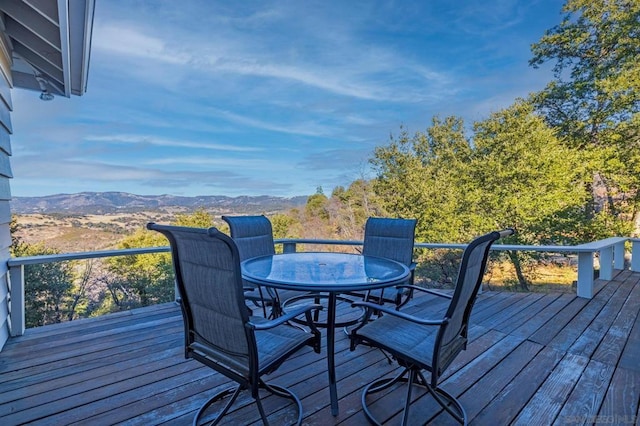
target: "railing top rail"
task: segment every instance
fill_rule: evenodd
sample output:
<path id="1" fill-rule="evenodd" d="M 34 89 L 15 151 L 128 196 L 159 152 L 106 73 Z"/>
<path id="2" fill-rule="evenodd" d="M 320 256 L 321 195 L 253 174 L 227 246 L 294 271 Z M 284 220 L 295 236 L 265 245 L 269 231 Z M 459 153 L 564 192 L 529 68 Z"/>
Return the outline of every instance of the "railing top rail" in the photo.
<path id="1" fill-rule="evenodd" d="M 578 245 L 577 247 L 581 249 L 594 250 L 599 250 L 619 243 L 623 243 L 631 239 L 628 237 L 610 237 L 605 239 Z"/>
<path id="2" fill-rule="evenodd" d="M 531 251 L 557 253 L 577 253 L 594 252 L 612 245 L 614 244 L 603 245 L 596 247 L 591 247 L 580 245 L 569 246 L 563 245 L 519 245 L 497 244 L 493 244 L 490 249 L 498 251 L 514 250 L 519 251 Z M 464 244 L 433 243 L 416 243 L 415 247 L 435 249 L 440 248 L 459 249 L 463 249 L 468 245 Z"/>
<path id="3" fill-rule="evenodd" d="M 362 245 L 364 241 L 360 240 L 342 240 L 320 239 L 313 239 L 291 238 L 285 239 L 275 239 L 274 242 L 276 244 L 305 244 L 328 245 Z"/>
<path id="4" fill-rule="evenodd" d="M 24 265 L 40 264 L 65 261 L 107 257 L 123 256 L 169 252 L 170 246 L 153 247 L 96 251 L 69 253 L 11 258 L 7 262 L 9 267 Z M 490 249 L 499 251 L 510 250 L 545 252 L 558 253 L 584 253 L 595 252 L 610 246 L 633 239 L 625 237 L 613 237 L 602 240 L 574 246 L 554 245 L 518 245 L 494 244 Z M 363 241 L 357 240 L 299 239 L 276 239 L 275 244 L 303 244 L 326 245 L 362 245 Z M 449 243 L 416 243 L 415 248 L 441 249 L 464 249 L 467 244 Z"/>
<path id="5" fill-rule="evenodd" d="M 495 244 L 490 249 L 499 251 L 510 250 L 531 251 L 561 253 L 570 253 L 593 252 L 630 239 L 626 237 L 612 237 L 603 240 L 579 245 L 521 245 Z M 275 243 L 284 244 L 288 243 L 295 244 L 316 244 L 321 245 L 325 244 L 338 245 L 362 245 L 364 241 L 358 240 L 329 240 L 307 239 L 277 239 Z M 415 248 L 420 248 L 437 249 L 441 248 L 446 249 L 463 249 L 468 245 L 463 243 L 415 243 Z"/>
<path id="6" fill-rule="evenodd" d="M 40 264 L 64 261 L 89 259 L 96 258 L 122 256 L 159 253 L 166 252 L 170 252 L 170 246 L 164 246 L 160 247 L 153 247 L 109 250 L 68 253 L 48 255 L 30 256 L 11 258 L 7 261 L 9 267 L 24 265 Z"/>

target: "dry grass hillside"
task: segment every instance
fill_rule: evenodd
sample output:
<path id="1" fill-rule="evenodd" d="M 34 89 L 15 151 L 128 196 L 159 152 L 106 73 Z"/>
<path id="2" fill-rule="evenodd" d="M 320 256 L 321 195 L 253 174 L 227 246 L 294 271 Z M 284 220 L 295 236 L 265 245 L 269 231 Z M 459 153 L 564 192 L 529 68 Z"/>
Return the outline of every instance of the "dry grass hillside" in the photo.
<path id="1" fill-rule="evenodd" d="M 48 247 L 64 252 L 92 251 L 112 248 L 123 237 L 144 226 L 148 222 L 169 223 L 175 219 L 176 214 L 188 214 L 197 210 L 204 209 L 218 220 L 223 214 L 273 214 L 306 205 L 307 196 L 302 196 L 287 198 L 271 196 L 248 196 L 230 197 L 213 195 L 209 196 L 184 197 L 165 195 L 139 195 L 122 192 L 84 192 L 73 194 L 58 194 L 41 197 L 14 197 L 11 202 L 11 208 L 18 225 L 17 237 L 30 244 L 43 243 Z"/>
<path id="2" fill-rule="evenodd" d="M 24 214 L 14 215 L 18 225 L 18 230 L 15 235 L 28 244 L 43 243 L 48 247 L 64 252 L 77 252 L 109 249 L 114 247 L 120 239 L 151 221 L 160 222 L 169 222 L 173 216 L 169 213 L 147 212 L 138 212 L 134 213 L 118 213 L 97 215 L 93 214 L 81 215 L 37 214 Z"/>

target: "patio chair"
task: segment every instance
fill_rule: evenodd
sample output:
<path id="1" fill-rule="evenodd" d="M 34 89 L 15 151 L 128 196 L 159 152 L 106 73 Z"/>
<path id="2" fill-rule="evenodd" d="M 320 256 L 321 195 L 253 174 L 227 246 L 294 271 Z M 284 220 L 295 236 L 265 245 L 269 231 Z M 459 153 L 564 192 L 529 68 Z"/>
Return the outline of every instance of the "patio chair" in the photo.
<path id="1" fill-rule="evenodd" d="M 274 320 L 268 320 L 262 317 L 250 317 L 245 305 L 240 268 L 240 256 L 233 240 L 215 228 L 204 229 L 158 225 L 150 222 L 146 228 L 163 233 L 170 243 L 185 330 L 185 357 L 194 359 L 235 381 L 238 385 L 220 392 L 209 399 L 199 410 L 194 419 L 195 426 L 210 406 L 230 395 L 230 399 L 211 424 L 216 424 L 228 411 L 242 390 L 248 390 L 256 403 L 263 423 L 268 424 L 259 392 L 262 388 L 275 395 L 291 399 L 296 403 L 298 412 L 298 425 L 302 421 L 302 408 L 300 400 L 289 390 L 278 385 L 265 383 L 261 376 L 273 372 L 292 354 L 307 345 L 320 352 L 320 334 L 311 321 L 311 312 L 320 307 L 309 305 Z M 302 314 L 306 315 L 309 332 L 285 324 L 292 317 Z"/>
<path id="2" fill-rule="evenodd" d="M 369 302 L 355 302 L 354 306 L 365 307 L 366 313 L 364 321 L 350 332 L 351 351 L 359 344 L 379 348 L 392 356 L 403 369 L 396 377 L 379 379 L 365 386 L 362 396 L 362 404 L 364 413 L 372 424 L 380 424 L 374 417 L 366 400 L 368 395 L 385 390 L 400 382 L 408 383 L 402 424 L 407 425 L 411 398 L 413 386 L 423 386 L 444 409 L 460 423 L 467 424 L 467 418 L 464 409 L 454 396 L 439 387 L 439 379 L 450 364 L 462 350 L 466 349 L 469 317 L 482 281 L 491 245 L 500 238 L 513 234 L 513 230 L 508 229 L 489 233 L 473 240 L 464 251 L 453 295 L 448 295 L 414 286 L 414 290 L 428 292 L 440 297 L 450 298 L 448 309 L 442 319 L 427 319 Z M 385 315 L 373 321 L 368 321 L 373 312 L 382 311 Z M 430 374 L 430 381 L 423 374 L 423 369 Z"/>
<path id="3" fill-rule="evenodd" d="M 238 248 L 241 261 L 255 257 L 275 254 L 275 249 L 271 222 L 266 216 L 262 215 L 256 216 L 222 216 L 222 218 L 229 226 L 231 236 Z M 243 280 L 245 291 L 245 298 L 261 308 L 265 317 L 267 317 L 267 307 L 271 307 L 270 319 L 282 315 L 281 302 L 300 293 L 289 291 L 277 291 L 274 289 L 264 288 Z"/>
<path id="4" fill-rule="evenodd" d="M 369 217 L 366 221 L 362 255 L 390 258 L 409 267 L 411 274 L 407 283 L 413 285 L 416 265 L 413 261 L 414 236 L 417 221 L 413 219 Z M 365 293 L 350 293 L 364 298 L 365 301 L 374 301 L 380 304 L 387 302 L 395 304 L 397 310 L 409 301 L 414 293 L 411 287 L 398 287 L 386 289 L 375 290 Z"/>

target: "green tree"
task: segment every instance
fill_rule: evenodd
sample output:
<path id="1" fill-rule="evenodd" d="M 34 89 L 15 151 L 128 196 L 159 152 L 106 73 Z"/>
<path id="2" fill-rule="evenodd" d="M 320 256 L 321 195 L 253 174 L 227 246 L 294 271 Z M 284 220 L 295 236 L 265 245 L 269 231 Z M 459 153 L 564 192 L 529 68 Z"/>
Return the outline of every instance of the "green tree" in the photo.
<path id="1" fill-rule="evenodd" d="M 166 302 L 174 299 L 174 279 L 172 261 L 169 253 L 132 255 L 111 258 L 106 261 L 108 272 L 100 279 L 108 291 L 102 305 L 98 310 L 97 314 Z M 167 246 L 168 242 L 165 237 L 158 233 L 141 228 L 133 234 L 126 237 L 117 245 L 118 249 Z M 213 225 L 213 217 L 203 209 L 199 209 L 190 214 L 177 214 L 173 224 L 178 226 L 209 227 Z"/>
<path id="2" fill-rule="evenodd" d="M 377 175 L 374 181 L 374 190 L 382 202 L 384 210 L 391 216 L 417 218 L 419 224 L 416 230 L 416 238 L 425 241 L 453 241 L 466 240 L 473 232 L 472 225 L 467 222 L 470 216 L 464 212 L 468 211 L 466 204 L 468 198 L 465 193 L 469 187 L 469 173 L 468 169 L 472 151 L 470 141 L 465 137 L 463 120 L 455 117 L 449 117 L 443 120 L 434 117 L 430 128 L 425 132 L 417 132 L 412 136 L 402 127 L 398 138 L 391 137 L 389 145 L 376 148 L 371 163 Z"/>
<path id="3" fill-rule="evenodd" d="M 324 220 L 329 220 L 329 215 L 327 207 L 328 205 L 328 198 L 323 193 L 319 192 L 307 198 L 307 202 L 305 208 L 305 214 L 311 218 L 318 218 Z"/>
<path id="4" fill-rule="evenodd" d="M 276 214 L 270 217 L 270 220 L 272 224 L 274 239 L 291 238 L 301 238 L 303 234 L 303 230 L 302 225 L 298 219 L 290 214 Z"/>
<path id="5" fill-rule="evenodd" d="M 327 234 L 331 233 L 329 206 L 329 200 L 326 195 L 322 192 L 322 188 L 318 188 L 317 192 L 309 197 L 308 198 L 305 207 L 303 220 L 305 224 L 304 233 L 304 237 L 309 238 L 326 238 Z"/>
<path id="6" fill-rule="evenodd" d="M 510 238 L 511 243 L 528 245 L 549 244 L 578 241 L 583 223 L 584 189 L 579 183 L 582 175 L 578 154 L 559 141 L 554 131 L 545 124 L 542 118 L 534 114 L 532 105 L 520 100 L 509 108 L 493 114 L 489 118 L 474 125 L 474 153 L 470 169 L 469 187 L 471 223 L 475 225 L 475 234 L 508 227 L 516 228 L 516 235 Z M 511 251 L 507 253 L 514 264 L 520 287 L 527 289 L 527 283 L 522 262 L 532 258 L 533 253 Z"/>
<path id="7" fill-rule="evenodd" d="M 574 151 L 563 145 L 542 119 L 534 114 L 532 105 L 518 100 L 514 105 L 474 125 L 474 138 L 465 138 L 462 120 L 451 117 L 444 120 L 434 119 L 432 125 L 425 133 L 419 132 L 412 136 L 403 130 L 398 139 L 393 139 L 388 146 L 378 148 L 372 161 L 377 171 L 375 182 L 376 191 L 386 203 L 385 210 L 399 216 L 418 218 L 416 234 L 418 240 L 465 242 L 475 236 L 497 228 L 516 227 L 517 235 L 512 241 L 525 244 L 541 244 L 565 241 L 578 238 L 585 190 L 578 184 L 581 170 Z M 521 254 L 511 253 L 511 259 L 516 267 L 520 285 L 526 288 L 527 281 L 523 271 Z"/>
<path id="8" fill-rule="evenodd" d="M 473 190 L 468 182 L 470 178 L 468 169 L 472 154 L 472 145 L 465 135 L 463 119 L 455 117 L 439 118 L 434 116 L 430 127 L 424 132 L 417 132 L 412 136 L 402 127 L 398 138 L 392 136 L 389 145 L 377 147 L 371 162 L 377 174 L 372 186 L 382 202 L 384 210 L 391 216 L 417 218 L 416 237 L 417 241 L 446 242 L 466 242 L 475 231 L 470 221 L 471 216 L 467 201 L 470 197 L 466 193 Z M 428 250 L 421 254 L 417 275 L 430 282 L 432 287 L 437 281 L 442 285 L 450 285 L 455 277 L 460 254 L 449 251 Z"/>
<path id="9" fill-rule="evenodd" d="M 193 213 L 187 214 L 188 213 L 177 214 L 173 223 L 174 225 L 181 226 L 197 227 L 204 228 L 208 228 L 214 226 L 213 216 L 203 208 L 197 208 Z"/>
<path id="10" fill-rule="evenodd" d="M 49 264 L 29 265 L 24 266 L 25 298 L 25 327 L 30 328 L 72 319 L 75 305 L 73 304 L 74 276 L 73 268 L 71 262 L 58 262 Z M 15 236 L 18 229 L 17 222 L 13 219 L 11 225 L 11 233 L 14 237 L 10 250 L 12 257 L 19 257 L 60 254 L 56 250 L 45 247 L 44 244 L 27 244 Z"/>
<path id="11" fill-rule="evenodd" d="M 173 299 L 173 276 L 171 258 L 169 253 L 113 257 L 106 261 L 110 278 L 105 280 L 111 297 L 105 300 L 108 306 L 102 308 L 108 311 L 128 309 L 134 307 L 150 305 L 169 301 Z M 168 245 L 166 238 L 159 234 L 148 231 L 144 229 L 139 229 L 133 234 L 124 238 L 117 246 L 118 249 L 125 249 L 164 246 Z"/>
<path id="12" fill-rule="evenodd" d="M 560 24 L 547 31 L 540 41 L 532 46 L 533 57 L 529 62 L 535 68 L 547 62 L 554 62 L 554 80 L 542 91 L 531 97 L 550 125 L 557 129 L 564 142 L 582 153 L 582 162 L 588 166 L 583 183 L 591 195 L 586 205 L 586 215 L 594 221 L 591 238 L 597 238 L 615 233 L 629 233 L 634 222 L 640 221 L 640 142 L 639 138 L 640 120 L 640 60 L 640 2 L 633 0 L 608 1 L 600 0 L 568 0 L 564 7 L 566 15 Z"/>
<path id="13" fill-rule="evenodd" d="M 363 235 L 364 224 L 367 218 L 371 216 L 380 216 L 385 214 L 382 209 L 380 201 L 373 190 L 373 186 L 371 182 L 364 179 L 357 179 L 351 183 L 347 189 L 341 186 L 335 188 L 331 195 L 327 209 L 329 214 L 332 231 L 331 238 L 342 239 L 362 239 Z"/>

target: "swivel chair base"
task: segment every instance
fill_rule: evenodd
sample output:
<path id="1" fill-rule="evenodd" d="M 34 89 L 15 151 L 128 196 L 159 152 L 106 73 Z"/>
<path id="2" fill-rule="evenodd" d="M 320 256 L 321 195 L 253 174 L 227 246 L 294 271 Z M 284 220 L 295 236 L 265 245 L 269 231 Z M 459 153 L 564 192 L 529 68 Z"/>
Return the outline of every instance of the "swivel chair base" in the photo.
<path id="1" fill-rule="evenodd" d="M 198 426 L 200 420 L 204 415 L 207 409 L 212 405 L 230 395 L 231 397 L 224 407 L 213 420 L 206 421 L 207 425 L 215 425 L 219 423 L 239 396 L 240 392 L 247 389 L 241 385 L 228 388 L 218 393 L 205 402 L 195 415 L 192 425 Z M 302 422 L 302 418 L 303 410 L 301 402 L 295 394 L 287 388 L 272 384 L 265 383 L 260 379 L 260 389 L 264 389 L 277 396 L 293 400 L 297 407 L 298 416 L 295 425 L 300 426 Z M 255 400 L 263 423 L 265 426 L 269 424 L 259 395 Z"/>
<path id="2" fill-rule="evenodd" d="M 362 395 L 362 403 L 363 411 L 369 422 L 374 425 L 383 425 L 373 415 L 366 401 L 366 396 L 387 389 L 398 383 L 408 383 L 402 423 L 403 426 L 408 424 L 408 418 L 411 401 L 411 395 L 413 386 L 419 386 L 425 388 L 434 398 L 437 403 L 457 421 L 465 426 L 467 425 L 467 418 L 465 410 L 457 399 L 453 395 L 438 387 L 434 387 L 426 381 L 423 375 L 420 371 L 406 368 L 398 375 L 394 377 L 381 379 L 368 384 L 364 389 Z M 410 377 L 404 377 L 408 372 Z"/>

